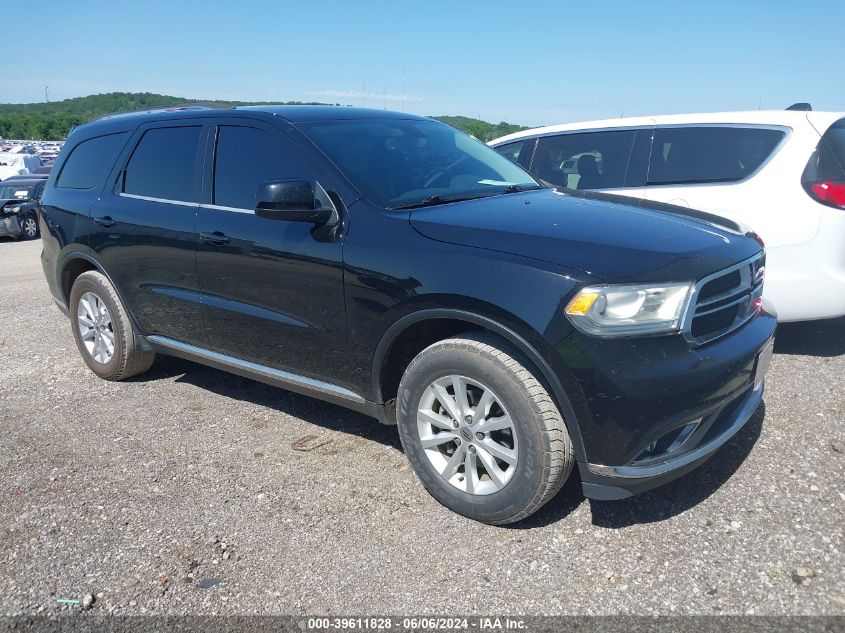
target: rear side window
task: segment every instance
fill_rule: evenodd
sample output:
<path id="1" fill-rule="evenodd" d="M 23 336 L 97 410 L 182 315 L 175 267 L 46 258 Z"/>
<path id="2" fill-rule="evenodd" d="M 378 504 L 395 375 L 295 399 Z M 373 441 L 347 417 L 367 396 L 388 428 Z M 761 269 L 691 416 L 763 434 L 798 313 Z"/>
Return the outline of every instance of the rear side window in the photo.
<path id="1" fill-rule="evenodd" d="M 194 202 L 198 201 L 196 183 L 198 147 L 202 126 L 190 126 L 188 127 L 170 127 L 150 129 L 141 138 L 124 170 L 122 193 L 168 200 Z"/>
<path id="2" fill-rule="evenodd" d="M 228 207 L 251 210 L 255 208 L 256 196 L 258 185 L 263 182 L 283 179 L 300 178 L 305 176 L 301 158 L 292 143 L 284 138 L 273 136 L 261 129 L 237 126 L 219 126 L 215 157 L 214 186 L 214 204 Z"/>
<path id="3" fill-rule="evenodd" d="M 504 156 L 513 162 L 519 165 L 519 159 L 523 148 L 526 142 L 525 140 L 521 140 L 514 142 L 501 145 L 494 148 L 498 153 Z"/>
<path id="4" fill-rule="evenodd" d="M 698 127 L 656 128 L 654 135 L 649 168 L 648 185 L 709 183 L 739 181 L 751 175 L 768 159 L 785 135 L 785 131 L 758 127 L 733 127 L 702 126 Z"/>
<path id="5" fill-rule="evenodd" d="M 809 195 L 820 203 L 840 209 L 845 209 L 845 119 L 841 119 L 832 125 L 825 133 L 810 158 L 802 175 L 802 184 Z"/>
<path id="6" fill-rule="evenodd" d="M 607 189 L 624 187 L 626 174 L 637 130 L 619 131 L 575 133 L 540 138 L 534 154 L 531 171 L 540 178 L 559 186 L 580 189 Z"/>
<path id="7" fill-rule="evenodd" d="M 845 119 L 841 119 L 832 125 L 823 136 L 816 150 L 807 167 L 805 174 L 814 180 L 823 181 L 845 181 Z"/>
<path id="8" fill-rule="evenodd" d="M 129 133 L 120 133 L 89 139 L 80 143 L 72 150 L 59 175 L 56 184 L 57 188 L 88 189 L 94 187 L 111 167 L 118 153 L 127 139 Z"/>

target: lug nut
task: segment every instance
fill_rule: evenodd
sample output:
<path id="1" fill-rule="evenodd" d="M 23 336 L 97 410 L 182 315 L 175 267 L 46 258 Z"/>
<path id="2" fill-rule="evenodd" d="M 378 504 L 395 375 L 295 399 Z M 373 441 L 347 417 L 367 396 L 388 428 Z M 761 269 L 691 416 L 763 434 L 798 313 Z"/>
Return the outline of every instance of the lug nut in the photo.
<path id="1" fill-rule="evenodd" d="M 466 416 L 465 417 L 465 422 L 467 425 L 471 425 L 473 423 L 473 419 L 472 416 L 468 415 Z"/>
<path id="2" fill-rule="evenodd" d="M 484 437 L 484 433 L 480 432 L 479 432 L 477 433 L 476 434 L 476 438 L 479 440 L 483 440 L 485 436 Z"/>
<path id="3" fill-rule="evenodd" d="M 453 428 L 457 429 L 459 427 L 459 423 L 455 420 L 453 420 L 452 424 Z"/>
<path id="4" fill-rule="evenodd" d="M 476 452 L 476 450 L 475 446 L 471 445 L 469 447 L 469 452 L 474 453 Z"/>
<path id="5" fill-rule="evenodd" d="M 462 444 L 461 443 L 461 439 L 459 438 L 455 438 L 455 443 L 458 445 Z"/>

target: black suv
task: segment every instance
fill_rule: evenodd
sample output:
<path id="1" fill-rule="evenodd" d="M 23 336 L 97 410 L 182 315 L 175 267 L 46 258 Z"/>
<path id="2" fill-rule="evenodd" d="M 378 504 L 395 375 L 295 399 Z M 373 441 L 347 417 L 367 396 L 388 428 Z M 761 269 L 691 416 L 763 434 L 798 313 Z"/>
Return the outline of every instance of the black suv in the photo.
<path id="1" fill-rule="evenodd" d="M 756 238 L 705 214 L 596 194 L 580 194 L 546 188 L 494 150 L 445 124 L 412 115 L 326 106 L 263 106 L 220 110 L 192 107 L 110 116 L 75 129 L 50 176 L 41 217 L 44 272 L 56 302 L 70 317 L 78 348 L 92 372 L 117 381 L 147 371 L 157 353 L 177 355 L 361 411 L 385 423 L 397 423 L 404 450 L 426 489 L 444 505 L 469 517 L 494 524 L 514 522 L 536 511 L 559 490 L 577 461 L 586 496 L 616 500 L 666 482 L 696 467 L 741 428 L 760 404 L 776 320 L 761 302 L 764 252 Z"/>
<path id="2" fill-rule="evenodd" d="M 38 222 L 38 211 L 45 186 L 46 180 L 37 176 L 14 176 L 0 183 L 0 236 L 6 236 L 21 239 L 35 239 L 39 235 Z"/>

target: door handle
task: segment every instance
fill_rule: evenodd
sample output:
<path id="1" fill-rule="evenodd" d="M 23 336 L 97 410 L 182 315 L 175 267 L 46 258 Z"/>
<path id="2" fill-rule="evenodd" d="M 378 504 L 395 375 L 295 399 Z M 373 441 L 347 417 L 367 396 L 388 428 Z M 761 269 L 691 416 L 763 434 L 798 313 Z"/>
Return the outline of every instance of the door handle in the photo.
<path id="1" fill-rule="evenodd" d="M 106 228 L 110 228 L 115 226 L 116 222 L 109 216 L 105 216 L 99 217 L 92 218 L 93 222 L 97 224 Z"/>
<path id="2" fill-rule="evenodd" d="M 217 231 L 213 232 L 204 232 L 200 233 L 200 240 L 207 243 L 218 246 L 227 244 L 231 239 L 221 232 Z"/>

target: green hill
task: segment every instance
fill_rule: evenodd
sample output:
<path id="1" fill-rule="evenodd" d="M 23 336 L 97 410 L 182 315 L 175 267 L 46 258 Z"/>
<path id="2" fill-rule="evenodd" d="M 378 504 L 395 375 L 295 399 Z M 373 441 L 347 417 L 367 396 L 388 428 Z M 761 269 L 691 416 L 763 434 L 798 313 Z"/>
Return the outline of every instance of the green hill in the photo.
<path id="1" fill-rule="evenodd" d="M 200 104 L 216 107 L 227 107 L 268 102 L 203 101 L 150 93 L 124 93 L 116 92 L 88 96 L 47 103 L 17 104 L 0 104 L 0 137 L 15 139 L 54 140 L 64 139 L 73 127 L 104 115 L 118 112 L 175 105 Z M 457 116 L 435 116 L 440 120 L 485 141 L 525 128 L 507 123 L 492 124 L 481 120 Z M 284 104 L 302 104 L 307 102 L 292 101 Z M 314 102 L 306 103 L 323 105 Z"/>
<path id="2" fill-rule="evenodd" d="M 517 125 L 504 122 L 493 124 L 477 119 L 460 116 L 434 116 L 433 118 L 457 128 L 483 141 L 489 141 L 502 136 L 518 131 L 528 129 L 527 127 Z"/>

